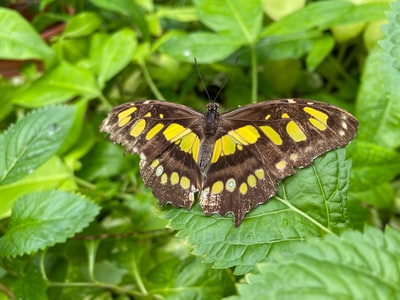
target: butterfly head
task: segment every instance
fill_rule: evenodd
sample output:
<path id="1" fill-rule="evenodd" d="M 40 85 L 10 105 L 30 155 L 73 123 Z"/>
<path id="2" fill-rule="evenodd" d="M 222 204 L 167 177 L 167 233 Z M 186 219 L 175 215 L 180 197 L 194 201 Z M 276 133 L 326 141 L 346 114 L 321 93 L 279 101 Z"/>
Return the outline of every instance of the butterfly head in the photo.
<path id="1" fill-rule="evenodd" d="M 219 116 L 218 109 L 219 111 L 219 106 L 216 102 L 212 102 L 207 105 L 207 112 L 205 122 L 205 127 L 204 127 L 206 136 L 207 135 L 214 135 L 219 125 Z"/>

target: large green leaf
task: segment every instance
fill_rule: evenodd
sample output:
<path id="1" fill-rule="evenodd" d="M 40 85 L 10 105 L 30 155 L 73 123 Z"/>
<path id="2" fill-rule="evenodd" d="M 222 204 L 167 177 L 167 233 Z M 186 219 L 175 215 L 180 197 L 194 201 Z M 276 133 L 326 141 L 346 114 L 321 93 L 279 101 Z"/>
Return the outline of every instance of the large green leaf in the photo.
<path id="1" fill-rule="evenodd" d="M 74 116 L 74 111 L 72 107 L 64 106 L 58 107 L 50 107 L 32 112 L 27 116 L 8 128 L 8 130 L 0 136 L 0 184 L 3 185 L 16 181 L 34 172 L 34 170 L 54 155 L 63 143 L 72 124 Z"/>
<path id="2" fill-rule="evenodd" d="M 294 175 L 286 179 L 280 184 L 277 196 L 266 204 L 260 206 L 247 215 L 242 224 L 237 229 L 233 225 L 233 220 L 231 216 L 223 217 L 219 216 L 205 217 L 198 205 L 190 211 L 182 209 L 167 209 L 163 216 L 170 219 L 170 227 L 179 231 L 177 236 L 186 236 L 195 247 L 194 254 L 204 257 L 204 261 L 213 263 L 214 267 L 221 268 L 235 267 L 235 273 L 242 274 L 253 268 L 256 263 L 265 258 L 285 250 L 288 246 L 313 236 L 320 236 L 327 232 L 340 232 L 350 226 L 348 220 L 346 212 L 346 196 L 350 173 L 350 162 L 345 160 L 345 153 L 344 148 L 336 151 L 332 151 L 316 160 L 310 167 L 300 170 Z"/>
<path id="3" fill-rule="evenodd" d="M 301 244 L 292 252 L 286 256 L 283 252 L 277 261 L 260 264 L 257 275 L 248 275 L 243 283 L 238 285 L 239 296 L 228 298 L 233 300 L 244 299 L 360 299 L 372 299 L 376 300 L 399 299 L 400 291 L 400 262 L 398 258 L 400 254 L 400 233 L 388 227 L 384 233 L 377 229 L 368 226 L 363 233 L 352 231 L 347 231 L 340 237 L 331 234 L 321 240 L 313 239 Z"/>
<path id="4" fill-rule="evenodd" d="M 52 190 L 32 193 L 23 196 L 15 203 L 6 233 L 0 239 L 0 257 L 29 254 L 40 249 L 52 246 L 56 243 L 64 242 L 68 238 L 79 232 L 88 225 L 99 212 L 99 206 L 81 196 L 65 192 Z"/>
<path id="5" fill-rule="evenodd" d="M 394 2 L 392 12 L 388 14 L 389 24 L 382 28 L 386 38 L 380 44 L 382 49 L 376 48 L 368 57 L 362 79 L 361 88 L 358 94 L 357 103 L 357 115 L 359 116 L 360 126 L 359 138 L 365 141 L 374 142 L 384 147 L 397 148 L 400 146 L 400 100 L 398 96 L 400 89 L 400 67 L 398 62 L 400 61 L 400 47 L 397 39 L 400 34 L 400 2 Z"/>

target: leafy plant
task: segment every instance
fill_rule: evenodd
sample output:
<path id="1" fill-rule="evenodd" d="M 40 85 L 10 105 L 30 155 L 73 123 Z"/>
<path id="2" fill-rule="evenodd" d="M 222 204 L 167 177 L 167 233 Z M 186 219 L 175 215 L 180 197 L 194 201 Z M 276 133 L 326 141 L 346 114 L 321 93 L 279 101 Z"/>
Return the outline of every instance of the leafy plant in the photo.
<path id="1" fill-rule="evenodd" d="M 383 1 L 353 4 L 349 1 L 293 1 L 251 0 L 197 0 L 183 3 L 115 0 L 68 1 L 48 0 L 33 8 L 35 18 L 25 19 L 15 10 L 0 7 L 0 58 L 22 62 L 18 77 L 0 79 L 0 121 L 3 132 L 0 136 L 0 299 L 70 299 L 93 298 L 194 299 L 247 298 L 290 299 L 301 296 L 323 299 L 398 299 L 400 238 L 398 226 L 400 103 L 398 98 L 400 1 L 389 4 Z M 223 88 L 218 100 L 224 110 L 271 98 L 298 97 L 327 101 L 353 112 L 360 124 L 358 135 L 348 147 L 327 153 L 280 183 L 278 195 L 248 214 L 240 227 L 234 228 L 232 216 L 204 216 L 198 203 L 190 211 L 160 206 L 140 179 L 137 156 L 124 155 L 124 150 L 108 141 L 97 129 L 112 106 L 137 99 L 166 99 L 204 111 L 208 96 L 193 62 L 195 58 L 211 99 Z M 50 38 L 47 43 L 42 39 L 62 22 L 63 30 Z"/>

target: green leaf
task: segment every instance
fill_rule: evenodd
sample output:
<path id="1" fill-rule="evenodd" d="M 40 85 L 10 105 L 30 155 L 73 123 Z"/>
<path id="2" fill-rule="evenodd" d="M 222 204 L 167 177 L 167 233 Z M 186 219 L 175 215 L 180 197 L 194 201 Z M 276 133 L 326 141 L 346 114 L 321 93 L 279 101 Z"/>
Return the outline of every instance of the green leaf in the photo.
<path id="1" fill-rule="evenodd" d="M 100 91 L 92 74 L 88 70 L 63 62 L 54 69 L 44 75 L 31 85 L 31 86 L 15 96 L 12 103 L 27 107 L 38 107 L 46 105 L 62 103 L 75 97 L 79 96 L 87 98 L 94 98 L 100 95 Z"/>
<path id="2" fill-rule="evenodd" d="M 137 44 L 136 36 L 134 32 L 130 29 L 122 29 L 111 36 L 106 40 L 104 45 L 100 49 L 98 48 L 93 49 L 93 51 L 100 51 L 99 55 L 92 54 L 100 59 L 99 71 L 98 78 L 99 86 L 102 87 L 104 86 L 105 82 L 111 78 L 123 69 L 132 59 L 133 54 Z"/>
<path id="3" fill-rule="evenodd" d="M 22 195 L 36 191 L 55 189 L 68 190 L 75 190 L 76 186 L 75 179 L 71 171 L 58 156 L 54 156 L 39 167 L 32 173 L 17 181 L 10 183 L 11 184 L 0 185 L 0 193 L 1 197 L 0 206 L 0 219 L 1 219 L 10 215 L 13 204 Z"/>
<path id="4" fill-rule="evenodd" d="M 313 41 L 313 45 L 310 52 L 308 54 L 306 59 L 307 69 L 312 72 L 313 71 L 317 68 L 320 63 L 330 54 L 334 47 L 335 43 L 334 39 L 330 36 L 327 36 L 327 35 Z"/>
<path id="5" fill-rule="evenodd" d="M 91 181 L 98 178 L 104 178 L 108 176 L 114 176 L 122 173 L 127 170 L 135 168 L 136 166 L 132 164 L 132 156 L 123 156 L 124 150 L 120 146 L 112 143 L 108 141 L 104 141 L 96 144 L 88 153 L 82 160 L 82 164 L 84 168 L 77 174 L 78 176 L 86 179 Z"/>
<path id="6" fill-rule="evenodd" d="M 220 35 L 230 36 L 236 44 L 237 43 L 254 44 L 257 38 L 261 28 L 263 15 L 261 2 L 257 0 L 225 0 L 221 1 L 205 0 L 195 0 L 194 2 L 199 16 L 199 20 Z"/>
<path id="7" fill-rule="evenodd" d="M 350 154 L 352 158 L 353 166 L 351 177 L 351 187 L 352 191 L 359 191 L 368 190 L 372 187 L 377 186 L 386 182 L 390 182 L 396 175 L 400 174 L 400 154 L 396 151 L 382 147 L 372 143 L 362 142 L 357 142 L 354 146 L 352 145 Z"/>
<path id="8" fill-rule="evenodd" d="M 155 267 L 153 271 L 149 274 L 150 286 L 150 293 L 163 295 L 164 299 L 169 299 L 173 300 L 178 299 L 213 299 L 217 300 L 221 299 L 225 296 L 232 294 L 234 290 L 232 279 L 228 274 L 226 270 L 214 270 L 208 265 L 201 262 L 200 258 L 189 257 L 189 258 L 179 261 L 176 258 L 165 261 Z"/>
<path id="9" fill-rule="evenodd" d="M 400 57 L 399 53 L 400 47 L 398 43 L 397 38 L 400 33 L 400 4 L 397 2 L 392 4 L 392 12 L 388 14 L 389 24 L 383 27 L 383 31 L 385 38 L 380 44 L 383 48 L 372 51 L 367 60 L 361 83 L 361 88 L 358 94 L 357 103 L 357 113 L 359 116 L 360 125 L 359 140 L 372 141 L 384 147 L 393 148 L 398 148 L 400 145 L 400 100 L 398 96 L 400 83 Z"/>
<path id="10" fill-rule="evenodd" d="M 278 35 L 295 34 L 317 28 L 320 31 L 328 29 L 335 25 L 356 23 L 359 22 L 368 22 L 385 18 L 384 12 L 388 7 L 388 3 L 371 3 L 356 5 L 346 1 L 322 1 L 311 3 L 303 8 L 273 23 L 262 32 L 262 36 L 269 35 Z"/>
<path id="11" fill-rule="evenodd" d="M 68 238 L 79 232 L 88 225 L 99 212 L 99 207 L 95 204 L 81 196 L 65 192 L 52 190 L 54 191 L 45 191 L 28 194 L 23 196 L 15 203 L 6 233 L 0 239 L 0 257 L 28 254 L 41 249 L 63 242 Z"/>
<path id="12" fill-rule="evenodd" d="M 279 253 L 285 249 L 291 244 L 299 242 L 312 236 L 320 236 L 327 232 L 340 232 L 349 227 L 346 211 L 346 197 L 350 173 L 350 162 L 345 160 L 345 152 L 343 148 L 329 153 L 317 159 L 309 168 L 298 170 L 296 174 L 284 180 L 279 186 L 278 194 L 266 204 L 261 205 L 247 215 L 242 224 L 237 229 L 233 225 L 233 220 L 231 216 L 224 217 L 218 216 L 206 217 L 197 204 L 190 212 L 183 209 L 167 209 L 163 216 L 171 221 L 169 226 L 179 231 L 178 236 L 185 236 L 195 247 L 193 253 L 203 257 L 205 262 L 213 263 L 213 267 L 220 268 L 235 267 L 235 273 L 244 274 L 253 268 L 256 263 L 267 257 L 273 257 L 274 253 Z"/>
<path id="13" fill-rule="evenodd" d="M 159 49 L 161 52 L 167 54 L 180 61 L 193 63 L 195 57 L 201 64 L 217 62 L 227 57 L 237 50 L 241 46 L 239 41 L 234 41 L 231 37 L 204 32 L 198 32 L 189 34 L 174 32 L 168 36 L 161 45 Z"/>
<path id="14" fill-rule="evenodd" d="M 121 14 L 123 16 L 129 16 L 133 22 L 140 30 L 145 40 L 147 40 L 151 37 L 148 29 L 142 8 L 137 4 L 133 1 L 129 0 L 115 0 L 111 1 L 107 0 L 90 0 L 91 3 L 98 7 L 102 9 L 107 10 Z"/>
<path id="15" fill-rule="evenodd" d="M 28 269 L 25 274 L 18 279 L 15 284 L 14 293 L 15 299 L 45 300 L 48 299 L 46 292 L 46 284 L 41 273 L 39 269 L 36 265 L 32 264 L 28 266 Z"/>
<path id="16" fill-rule="evenodd" d="M 83 37 L 87 36 L 91 34 L 99 28 L 103 20 L 96 14 L 92 12 L 84 12 L 73 16 L 68 22 L 63 33 L 63 38 L 74 38 Z"/>
<path id="17" fill-rule="evenodd" d="M 378 300 L 397 299 L 400 292 L 400 267 L 398 258 L 400 254 L 400 232 L 387 227 L 385 233 L 371 227 L 367 227 L 364 233 L 353 231 L 347 231 L 340 237 L 332 235 L 328 235 L 321 240 L 313 239 L 301 244 L 296 247 L 295 251 L 287 254 L 282 253 L 278 261 L 260 264 L 258 270 L 260 274 L 247 276 L 246 281 L 238 285 L 239 296 L 228 298 L 232 300 L 247 299 L 357 299 L 374 299 Z"/>
<path id="18" fill-rule="evenodd" d="M 0 58 L 5 59 L 13 59 L 17 60 L 30 59 L 39 59 L 49 63 L 54 59 L 54 53 L 51 48 L 47 45 L 41 37 L 29 23 L 19 14 L 15 11 L 3 8 L 0 8 Z"/>
<path id="19" fill-rule="evenodd" d="M 57 152 L 63 143 L 71 126 L 74 115 L 74 110 L 70 107 L 65 106 L 63 107 L 51 107 L 35 111 L 26 116 L 15 124 L 10 126 L 7 131 L 0 136 L 0 184 L 2 185 L 16 181 L 34 172 L 35 169 L 41 165 Z"/>

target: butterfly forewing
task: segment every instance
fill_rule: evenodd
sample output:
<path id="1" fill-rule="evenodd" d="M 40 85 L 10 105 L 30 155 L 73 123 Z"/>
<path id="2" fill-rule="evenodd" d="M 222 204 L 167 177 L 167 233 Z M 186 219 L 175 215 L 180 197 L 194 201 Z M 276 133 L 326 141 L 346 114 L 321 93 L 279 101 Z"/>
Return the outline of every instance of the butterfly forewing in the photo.
<path id="1" fill-rule="evenodd" d="M 216 105 L 210 105 L 208 113 L 204 115 L 184 106 L 160 101 L 131 102 L 114 108 L 101 126 L 101 130 L 110 133 L 112 140 L 125 146 L 128 152 L 140 154 L 141 176 L 162 204 L 171 203 L 175 206 L 190 208 L 194 200 L 194 193 L 199 191 L 199 200 L 206 215 L 217 213 L 224 215 L 232 211 L 235 218 L 235 226 L 240 225 L 246 213 L 259 204 L 265 202 L 276 193 L 278 181 L 294 173 L 296 168 L 307 166 L 318 156 L 328 151 L 348 144 L 355 136 L 358 125 L 357 120 L 344 110 L 325 103 L 299 99 L 283 99 L 273 101 L 263 102 L 238 108 L 214 118 Z M 217 128 L 211 135 L 205 125 L 207 119 L 209 128 Z M 207 166 L 203 166 L 205 158 Z M 209 124 L 210 118 L 214 124 Z"/>

